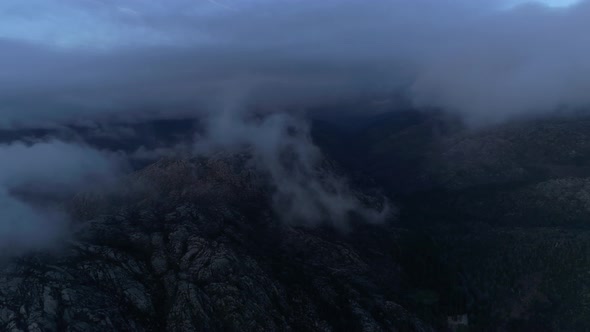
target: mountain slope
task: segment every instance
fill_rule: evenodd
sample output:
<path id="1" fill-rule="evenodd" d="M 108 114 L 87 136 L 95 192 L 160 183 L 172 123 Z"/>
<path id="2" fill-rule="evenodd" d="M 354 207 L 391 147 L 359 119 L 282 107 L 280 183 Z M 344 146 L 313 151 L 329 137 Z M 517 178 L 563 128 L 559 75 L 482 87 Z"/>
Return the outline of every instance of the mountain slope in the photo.
<path id="1" fill-rule="evenodd" d="M 5 330 L 40 331 L 258 331 L 262 330 L 317 331 L 361 330 L 366 331 L 431 331 L 429 326 L 398 304 L 402 274 L 401 267 L 389 250 L 395 247 L 400 232 L 389 226 L 362 226 L 347 234 L 328 228 L 307 229 L 292 227 L 277 221 L 269 206 L 269 193 L 255 171 L 247 166 L 243 155 L 207 159 L 163 160 L 131 176 L 116 193 L 89 193 L 78 195 L 70 207 L 79 220 L 74 238 L 61 252 L 53 254 L 32 254 L 2 265 L 0 269 L 0 329 Z"/>
<path id="2" fill-rule="evenodd" d="M 463 290 L 470 329 L 487 331 L 581 331 L 590 329 L 588 278 L 587 268 L 590 210 L 589 206 L 590 188 L 590 119 L 586 117 L 557 117 L 516 122 L 484 128 L 471 129 L 445 124 L 453 121 L 440 119 L 440 114 L 424 114 L 420 117 L 402 113 L 388 118 L 381 118 L 373 124 L 348 135 L 348 139 L 364 147 L 355 152 L 353 160 L 341 159 L 351 172 L 364 181 L 371 176 L 393 196 L 398 207 L 400 224 L 417 232 L 423 232 L 443 257 L 442 264 L 458 276 L 453 286 Z M 428 280 L 429 269 L 418 265 L 416 275 Z"/>

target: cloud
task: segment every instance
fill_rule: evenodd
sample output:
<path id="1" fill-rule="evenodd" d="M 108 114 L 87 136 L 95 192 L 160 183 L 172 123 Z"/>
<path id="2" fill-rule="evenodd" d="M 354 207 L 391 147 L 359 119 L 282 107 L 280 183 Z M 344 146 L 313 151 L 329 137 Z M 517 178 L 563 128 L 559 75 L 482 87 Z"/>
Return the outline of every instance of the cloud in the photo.
<path id="1" fill-rule="evenodd" d="M 66 233 L 67 229 L 66 217 L 54 211 L 46 211 L 42 209 L 38 209 L 16 198 L 12 195 L 8 193 L 3 187 L 0 191 L 0 208 L 2 212 L 0 219 L 0 248 L 2 252 L 1 256 L 18 253 L 32 249 L 41 249 L 46 248 L 52 245 Z"/>
<path id="2" fill-rule="evenodd" d="M 590 3 L 582 3 L 572 7 L 556 9 L 535 5 L 516 7 L 512 10 L 487 14 L 472 21 L 468 19 L 458 25 L 455 31 L 442 28 L 438 43 L 432 42 L 430 50 L 418 48 L 412 51 L 417 55 L 416 75 L 411 85 L 412 96 L 418 106 L 432 106 L 460 113 L 469 121 L 476 123 L 498 122 L 520 117 L 542 115 L 562 108 L 571 109 L 587 107 L 590 101 L 585 92 L 590 86 L 590 62 L 586 55 L 590 53 L 584 32 L 590 16 Z"/>
<path id="3" fill-rule="evenodd" d="M 204 117 L 211 119 L 206 143 L 221 148 L 249 145 L 277 187 L 276 205 L 286 200 L 293 214 L 310 212 L 310 216 L 334 216 L 358 207 L 342 182 L 323 179 L 316 171 L 321 156 L 306 136 L 306 127 L 297 121 L 305 111 L 329 103 L 403 95 L 417 108 L 438 108 L 461 115 L 467 122 L 480 125 L 545 114 L 560 109 L 586 108 L 590 102 L 590 49 L 587 32 L 590 28 L 590 3 L 585 1 L 566 7 L 545 6 L 536 2 L 508 7 L 511 1 L 491 0 L 324 0 L 225 0 L 207 1 L 185 0 L 116 0 L 6 0 L 0 4 L 0 128 L 52 126 L 93 122 L 140 121 L 150 118 Z M 34 156 L 25 148 L 18 164 L 4 166 L 6 174 L 20 174 L 19 164 L 48 159 L 56 168 L 71 171 L 83 178 L 84 158 L 62 164 L 50 153 Z M 75 155 L 87 153 L 63 146 L 59 149 Z M 21 148 L 5 152 L 7 157 L 21 153 Z M 290 164 L 283 161 L 285 153 L 290 154 Z M 23 178 L 36 178 L 31 170 Z M 165 146 L 153 153 L 167 153 Z M 137 156 L 147 156 L 146 151 L 138 151 Z M 42 168 L 38 174 L 48 181 Z M 58 176 L 52 180 L 68 181 Z"/>
<path id="4" fill-rule="evenodd" d="M 234 112 L 227 111 L 209 119 L 208 132 L 197 140 L 195 149 L 198 154 L 210 154 L 221 150 L 233 152 L 249 151 L 254 166 L 268 176 L 269 182 L 273 188 L 273 203 L 275 211 L 286 222 L 311 226 L 329 222 L 338 227 L 346 227 L 353 212 L 367 222 L 378 223 L 391 215 L 390 207 L 385 203 L 379 208 L 362 203 L 358 194 L 353 191 L 343 177 L 337 176 L 323 158 L 319 150 L 311 141 L 309 128 L 305 122 L 288 114 L 274 114 L 262 117 L 246 118 L 236 117 Z"/>
<path id="5" fill-rule="evenodd" d="M 0 183 L 12 188 L 28 185 L 48 186 L 60 190 L 76 187 L 108 177 L 113 174 L 116 168 L 116 160 L 88 147 L 59 141 L 49 141 L 28 145 L 18 142 L 6 145 L 0 145 L 0 158 L 3 162 L 0 166 Z"/>
<path id="6" fill-rule="evenodd" d="M 204 1 L 172 0 L 165 3 L 158 1 L 67 1 L 11 0 L 0 4 L 0 72 L 0 112 L 3 126 L 51 124 L 109 118 L 171 117 L 197 112 L 216 112 L 220 103 L 229 96 L 242 95 L 245 108 L 305 108 L 325 103 L 386 94 L 401 90 L 419 107 L 438 107 L 464 115 L 469 122 L 500 121 L 525 115 L 544 113 L 560 107 L 585 107 L 589 101 L 585 92 L 590 84 L 590 60 L 586 32 L 589 28 L 590 4 L 583 2 L 567 7 L 555 8 L 532 3 L 506 9 L 507 1 L 420 0 L 328 1 Z"/>
<path id="7" fill-rule="evenodd" d="M 43 201 L 56 196 L 60 197 L 65 194 L 71 194 L 86 186 L 99 184 L 112 179 L 120 171 L 121 163 L 117 158 L 80 145 L 58 141 L 49 141 L 30 144 L 16 142 L 0 146 L 0 211 L 0 250 L 5 253 L 19 252 L 30 249 L 41 249 L 51 245 L 66 234 L 68 222 L 66 215 L 59 208 L 52 204 L 44 204 Z"/>

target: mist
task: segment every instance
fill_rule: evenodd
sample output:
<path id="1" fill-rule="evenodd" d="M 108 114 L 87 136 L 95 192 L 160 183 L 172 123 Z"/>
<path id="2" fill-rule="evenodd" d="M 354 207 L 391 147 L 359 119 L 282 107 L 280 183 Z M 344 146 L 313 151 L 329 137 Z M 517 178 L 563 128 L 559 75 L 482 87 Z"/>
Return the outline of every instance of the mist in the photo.
<path id="1" fill-rule="evenodd" d="M 62 206 L 51 204 L 44 204 L 38 198 L 49 199 L 56 196 L 72 195 L 81 190 L 113 180 L 122 170 L 123 163 L 115 156 L 104 153 L 82 145 L 52 140 L 51 141 L 32 143 L 14 142 L 10 144 L 0 145 L 0 203 L 1 212 L 0 221 L 0 250 L 5 254 L 12 254 L 34 249 L 44 249 L 54 246 L 59 240 L 63 240 L 68 234 L 70 220 Z"/>
<path id="2" fill-rule="evenodd" d="M 255 161 L 271 178 L 276 189 L 275 210 L 284 211 L 287 219 L 340 219 L 351 211 L 363 211 L 357 198 L 344 179 L 322 177 L 317 170 L 323 157 L 310 140 L 305 118 L 323 105 L 361 100 L 383 100 L 402 95 L 417 111 L 434 108 L 460 116 L 468 124 L 480 126 L 563 111 L 584 110 L 590 101 L 590 52 L 587 32 L 590 28 L 590 2 L 583 1 L 567 6 L 551 6 L 538 2 L 442 0 L 308 1 L 301 0 L 201 1 L 71 1 L 11 0 L 0 3 L 0 127 L 8 129 L 92 125 L 96 122 L 139 122 L 149 119 L 197 118 L 207 120 L 206 135 L 197 135 L 194 149 L 181 145 L 177 149 L 202 154 L 215 148 L 224 149 L 249 146 Z M 24 202 L 14 202 L 9 190 L 16 180 L 19 184 L 52 181 L 52 187 L 86 178 L 82 170 L 94 168 L 76 156 L 90 152 L 54 142 L 44 148 L 56 149 L 49 154 L 33 153 L 31 148 L 8 146 L 2 151 L 17 164 L 0 167 L 5 202 L 18 214 L 34 214 Z M 64 176 L 48 177 L 45 166 L 37 170 L 29 158 L 53 165 Z M 168 148 L 155 151 L 138 150 L 135 155 L 148 159 Z M 294 164 L 281 161 L 286 150 Z M 34 168 L 20 169 L 22 162 Z M 109 168 L 99 161 L 97 169 Z"/>
<path id="3" fill-rule="evenodd" d="M 343 177 L 337 175 L 333 168 L 322 155 L 320 150 L 312 143 L 309 125 L 303 120 L 287 114 L 273 114 L 265 117 L 239 118 L 229 110 L 209 119 L 208 131 L 195 143 L 195 153 L 202 155 L 214 154 L 219 151 L 240 152 L 249 152 L 253 166 L 260 170 L 269 178 L 273 191 L 273 208 L 283 221 L 293 224 L 312 226 L 327 222 L 342 229 L 347 227 L 352 213 L 371 223 L 379 223 L 392 216 L 392 210 L 386 201 L 382 201 L 379 207 L 371 206 L 362 203 L 358 196 Z"/>

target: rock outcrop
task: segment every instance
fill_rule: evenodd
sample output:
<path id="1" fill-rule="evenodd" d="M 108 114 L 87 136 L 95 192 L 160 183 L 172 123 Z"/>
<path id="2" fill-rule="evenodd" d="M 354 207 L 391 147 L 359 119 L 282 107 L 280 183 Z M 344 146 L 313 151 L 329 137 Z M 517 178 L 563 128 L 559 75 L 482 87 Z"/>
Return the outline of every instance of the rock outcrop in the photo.
<path id="1" fill-rule="evenodd" d="M 242 155 L 229 158 L 178 160 L 163 160 L 130 177 L 119 190 L 108 193 L 87 193 L 78 195 L 69 208 L 77 221 L 73 238 L 58 251 L 50 253 L 34 253 L 4 262 L 0 267 L 0 331 L 355 331 L 430 331 L 430 327 L 397 303 L 396 294 L 399 287 L 400 267 L 386 249 L 395 246 L 396 230 L 388 226 L 378 226 L 354 227 L 346 233 L 323 227 L 312 229 L 289 226 L 278 221 L 269 206 L 269 193 L 256 171 L 250 168 Z"/>

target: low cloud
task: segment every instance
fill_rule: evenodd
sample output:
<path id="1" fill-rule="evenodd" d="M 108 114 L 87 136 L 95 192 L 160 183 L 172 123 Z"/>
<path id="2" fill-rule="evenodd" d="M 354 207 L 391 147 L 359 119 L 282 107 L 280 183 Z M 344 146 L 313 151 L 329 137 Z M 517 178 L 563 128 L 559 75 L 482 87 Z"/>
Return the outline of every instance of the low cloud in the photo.
<path id="1" fill-rule="evenodd" d="M 66 214 L 53 204 L 44 204 L 45 201 L 54 197 L 61 197 L 66 194 L 71 194 L 87 186 L 96 185 L 112 179 L 120 170 L 121 163 L 118 159 L 85 146 L 57 141 L 48 141 L 31 144 L 17 142 L 0 146 L 0 158 L 3 162 L 0 166 L 0 208 L 2 212 L 0 216 L 0 250 L 5 253 L 19 252 L 31 249 L 39 249 L 48 247 L 67 234 L 68 222 Z"/>
<path id="2" fill-rule="evenodd" d="M 361 202 L 358 194 L 353 191 L 344 178 L 337 176 L 318 149 L 311 141 L 309 128 L 305 122 L 287 114 L 274 114 L 262 117 L 246 118 L 237 118 L 233 112 L 225 112 L 210 119 L 207 133 L 198 139 L 195 148 L 197 154 L 206 154 L 215 153 L 221 150 L 233 152 L 249 151 L 254 166 L 267 175 L 273 190 L 273 203 L 275 211 L 286 222 L 311 226 L 328 222 L 338 227 L 346 227 L 352 212 L 369 222 L 378 223 L 390 216 L 391 211 L 387 203 L 382 202 L 377 206 L 370 206 Z"/>
<path id="3" fill-rule="evenodd" d="M 585 109 L 590 102 L 590 49 L 587 32 L 590 28 L 590 4 L 587 0 L 568 7 L 550 7 L 534 2 L 512 6 L 513 1 L 489 0 L 374 0 L 271 0 L 228 1 L 158 0 L 135 1 L 13 0 L 0 2 L 0 128 L 48 127 L 99 122 L 141 121 L 153 118 L 211 118 L 206 137 L 210 148 L 233 148 L 247 146 L 254 149 L 253 158 L 266 170 L 276 186 L 275 206 L 293 219 L 340 218 L 352 210 L 362 210 L 348 186 L 338 178 L 326 177 L 317 171 L 322 158 L 309 139 L 306 125 L 299 121 L 308 110 L 327 104 L 364 99 L 386 100 L 399 95 L 418 109 L 436 108 L 457 114 L 470 124 L 481 125 L 546 114 L 554 111 Z M 59 144 L 3 147 L 4 158 L 16 160 L 0 168 L 0 184 L 5 185 L 4 197 L 10 196 L 10 186 L 43 180 L 56 187 L 85 179 L 89 169 L 101 170 L 109 163 L 93 152 L 68 145 L 57 148 L 70 156 L 86 156 L 82 158 L 57 158 L 49 151 Z M 175 151 L 160 147 L 135 152 L 142 159 Z M 60 170 L 62 175 L 49 176 L 49 168 Z M 18 211 L 22 206 L 6 201 Z"/>

